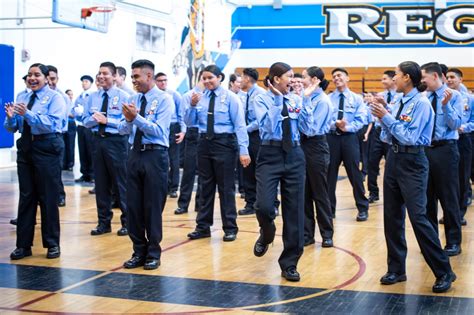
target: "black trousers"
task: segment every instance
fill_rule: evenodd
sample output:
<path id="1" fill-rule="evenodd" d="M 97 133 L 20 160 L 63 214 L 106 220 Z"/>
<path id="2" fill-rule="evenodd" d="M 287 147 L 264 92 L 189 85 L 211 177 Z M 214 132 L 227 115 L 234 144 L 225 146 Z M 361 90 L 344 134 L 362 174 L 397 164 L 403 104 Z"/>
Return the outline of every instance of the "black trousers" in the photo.
<path id="1" fill-rule="evenodd" d="M 472 153 L 472 149 L 471 134 L 460 134 L 458 142 L 458 148 L 460 156 L 459 165 L 459 171 L 460 203 L 460 212 L 461 218 L 464 218 L 468 207 L 469 189 L 471 185 L 470 181 Z"/>
<path id="2" fill-rule="evenodd" d="M 102 227 L 110 227 L 111 222 L 113 215 L 111 208 L 111 204 L 113 199 L 113 186 L 117 187 L 115 193 L 119 195 L 117 197 L 120 202 L 120 208 L 122 212 L 121 217 L 121 225 L 127 227 L 126 188 L 126 184 L 127 174 L 126 170 L 127 158 L 127 140 L 125 136 L 118 135 L 103 137 L 95 135 L 94 158 L 95 183 L 96 195 L 96 202 L 98 214 L 98 224 Z"/>
<path id="3" fill-rule="evenodd" d="M 384 200 L 384 228 L 388 258 L 388 272 L 406 274 L 406 266 L 407 246 L 405 236 L 405 217 L 407 212 L 422 254 L 435 276 L 439 277 L 451 271 L 449 260 L 442 248 L 437 234 L 433 226 L 429 221 L 426 209 L 427 200 L 426 195 L 428 176 L 428 161 L 424 152 L 415 154 L 407 153 L 395 153 L 389 149 L 385 169 L 383 190 Z"/>
<path id="4" fill-rule="evenodd" d="M 64 150 L 64 143 L 60 133 L 51 138 L 42 140 L 33 141 L 30 147 L 26 149 L 24 139 L 20 138 L 17 142 L 17 167 L 20 195 L 18 208 L 17 233 L 17 237 L 16 246 L 20 248 L 30 248 L 33 244 L 35 226 L 38 201 L 40 203 L 42 244 L 44 248 L 48 248 L 55 247 L 60 245 L 60 228 L 58 203 L 61 173 L 61 151 Z"/>
<path id="5" fill-rule="evenodd" d="M 65 152 L 63 162 L 63 169 L 66 170 L 73 167 L 74 166 L 75 154 L 74 155 L 75 150 L 76 126 L 75 121 L 68 120 L 68 128 L 67 132 L 63 134 L 63 138 L 65 146 Z"/>
<path id="6" fill-rule="evenodd" d="M 178 190 L 179 182 L 179 155 L 180 148 L 176 141 L 176 133 L 180 133 L 181 129 L 179 123 L 171 123 L 170 127 L 169 144 L 169 163 L 170 165 L 168 179 L 168 192 L 175 192 Z"/>
<path id="7" fill-rule="evenodd" d="M 94 179 L 93 154 L 94 139 L 90 129 L 80 125 L 81 126 L 77 126 L 77 132 L 78 144 L 80 163 L 80 171 L 85 178 L 90 179 Z"/>
<path id="8" fill-rule="evenodd" d="M 60 153 L 60 165 L 61 171 L 64 170 L 64 162 L 65 158 L 64 158 L 66 153 L 65 150 L 64 138 L 67 133 L 62 133 L 60 138 L 63 143 L 62 149 Z M 62 180 L 62 176 L 60 176 L 58 202 L 66 198 L 66 195 L 63 182 Z"/>
<path id="9" fill-rule="evenodd" d="M 224 232 L 237 233 L 238 229 L 236 220 L 237 214 L 236 210 L 234 172 L 234 168 L 236 163 L 238 146 L 235 134 L 215 134 L 214 139 L 207 139 L 205 135 L 201 135 L 198 146 L 198 170 L 201 183 L 201 207 L 197 215 L 196 221 L 197 225 L 196 230 L 201 231 L 210 231 L 210 228 L 213 224 L 214 202 L 215 198 L 216 184 L 218 189 L 222 222 Z"/>
<path id="10" fill-rule="evenodd" d="M 199 132 L 198 128 L 188 128 L 184 140 L 184 163 L 183 172 L 181 180 L 180 191 L 179 197 L 177 202 L 179 208 L 187 210 L 190 203 L 195 180 L 197 172 L 197 152 L 199 137 Z M 200 192 L 200 181 L 198 177 L 198 188 L 196 192 L 195 203 L 195 209 L 199 210 L 200 208 L 199 202 Z"/>
<path id="11" fill-rule="evenodd" d="M 429 172 L 427 194 L 427 213 L 429 219 L 436 231 L 438 231 L 438 199 L 443 210 L 444 224 L 447 245 L 460 244 L 462 239 L 461 231 L 459 201 L 459 160 L 460 158 L 457 143 L 453 143 L 434 147 L 430 147 L 426 149 L 426 153 L 429 163 Z"/>
<path id="12" fill-rule="evenodd" d="M 256 168 L 257 158 L 260 146 L 260 139 L 258 130 L 249 134 L 249 144 L 248 148 L 251 162 L 246 168 L 243 168 L 243 177 L 245 197 L 245 209 L 253 209 L 256 201 L 256 187 L 257 183 L 256 178 Z"/>
<path id="13" fill-rule="evenodd" d="M 304 235 L 307 240 L 315 238 L 315 218 L 314 205 L 316 208 L 316 217 L 320 233 L 322 239 L 332 239 L 334 233 L 331 208 L 328 192 L 328 188 L 327 175 L 330 161 L 329 147 L 325 135 L 320 136 L 308 137 L 302 134 L 302 147 L 305 155 L 306 165 L 305 200 L 305 222 Z"/>
<path id="14" fill-rule="evenodd" d="M 368 211 L 368 200 L 365 196 L 365 189 L 363 183 L 363 177 L 359 168 L 360 156 L 358 134 L 352 133 L 346 133 L 342 135 L 328 134 L 327 139 L 330 151 L 330 161 L 328 175 L 328 188 L 331 205 L 331 209 L 334 216 L 335 216 L 336 206 L 336 188 L 340 164 L 343 162 L 350 182 L 353 189 L 353 193 L 357 208 L 360 213 Z"/>
<path id="15" fill-rule="evenodd" d="M 275 235 L 275 202 L 278 192 L 278 184 L 280 184 L 283 227 L 283 251 L 279 259 L 279 264 L 282 270 L 286 270 L 290 266 L 296 267 L 299 260 L 303 252 L 304 242 L 304 196 L 305 174 L 305 159 L 303 151 L 299 146 L 294 147 L 289 153 L 285 153 L 281 147 L 264 145 L 261 145 L 257 160 L 256 174 L 257 180 L 257 190 L 256 213 L 264 243 L 272 243 Z"/>
<path id="16" fill-rule="evenodd" d="M 167 148 L 161 147 L 155 150 L 140 151 L 130 150 L 127 166 L 128 173 L 127 192 L 128 228 L 130 237 L 133 243 L 134 256 L 145 257 L 153 259 L 160 259 L 161 255 L 161 250 L 160 243 L 162 239 L 162 213 L 166 202 L 167 194 L 167 180 L 169 165 Z"/>
<path id="17" fill-rule="evenodd" d="M 369 142 L 367 141 L 364 142 L 364 136 L 367 131 L 368 127 L 368 125 L 364 125 L 357 133 L 357 135 L 359 142 L 360 161 L 362 165 L 361 171 L 364 178 L 367 175 L 368 171 L 368 162 L 369 146 Z"/>
<path id="18" fill-rule="evenodd" d="M 368 168 L 368 188 L 370 195 L 379 196 L 379 188 L 377 183 L 377 179 L 380 171 L 380 163 L 383 156 L 386 159 L 390 145 L 380 140 L 381 127 L 377 127 L 373 129 L 370 146 Z"/>

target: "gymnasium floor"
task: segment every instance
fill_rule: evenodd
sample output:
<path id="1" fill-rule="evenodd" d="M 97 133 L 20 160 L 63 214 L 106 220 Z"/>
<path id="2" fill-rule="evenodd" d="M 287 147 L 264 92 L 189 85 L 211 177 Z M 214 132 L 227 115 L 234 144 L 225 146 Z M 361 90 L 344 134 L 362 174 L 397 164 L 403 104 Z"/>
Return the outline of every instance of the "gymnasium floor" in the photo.
<path id="1" fill-rule="evenodd" d="M 113 232 L 102 236 L 90 236 L 90 230 L 96 226 L 96 212 L 94 196 L 88 194 L 89 186 L 74 184 L 72 172 L 64 172 L 63 176 L 67 195 L 67 206 L 61 209 L 61 258 L 52 260 L 45 259 L 46 250 L 41 247 L 40 224 L 37 225 L 32 257 L 10 262 L 9 255 L 15 246 L 15 227 L 9 224 L 9 220 L 15 217 L 18 200 L 18 187 L 15 169 L 0 169 L 0 313 L 214 313 L 237 314 L 269 313 L 384 314 L 434 314 L 443 313 L 474 314 L 474 209 L 469 209 L 467 216 L 468 226 L 463 227 L 462 255 L 450 259 L 458 278 L 451 291 L 437 296 L 430 291 L 435 279 L 421 255 L 409 223 L 407 223 L 407 238 L 409 249 L 407 264 L 408 281 L 390 286 L 379 285 L 379 279 L 386 271 L 386 249 L 383 231 L 382 200 L 371 206 L 369 221 L 360 223 L 355 221 L 356 212 L 348 179 L 344 177 L 338 183 L 338 205 L 335 225 L 334 248 L 322 248 L 319 242 L 306 248 L 298 266 L 303 280 L 295 284 L 282 279 L 277 261 L 282 249 L 281 237 L 277 237 L 265 256 L 258 259 L 252 254 L 253 245 L 258 235 L 258 226 L 254 216 L 238 217 L 240 231 L 235 242 L 223 243 L 220 217 L 217 210 L 211 238 L 189 241 L 185 235 L 194 229 L 195 211 L 179 216 L 173 214 L 177 199 L 168 199 L 164 213 L 164 235 L 161 267 L 153 272 L 140 269 L 124 270 L 121 264 L 131 256 L 131 242 L 128 237 L 119 237 L 114 233 L 120 226 L 118 209 L 114 210 Z M 277 234 L 281 233 L 281 217 L 277 217 Z M 237 198 L 238 209 L 243 207 L 243 199 Z M 444 234 L 441 226 L 441 238 L 444 243 Z"/>

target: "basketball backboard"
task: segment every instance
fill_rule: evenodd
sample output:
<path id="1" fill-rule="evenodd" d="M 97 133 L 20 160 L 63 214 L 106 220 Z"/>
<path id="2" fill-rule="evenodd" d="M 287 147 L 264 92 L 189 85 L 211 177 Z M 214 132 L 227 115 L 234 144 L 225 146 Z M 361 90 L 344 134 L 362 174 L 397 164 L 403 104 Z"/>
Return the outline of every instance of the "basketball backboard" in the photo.
<path id="1" fill-rule="evenodd" d="M 57 23 L 74 27 L 86 29 L 103 33 L 107 33 L 110 19 L 115 9 L 115 0 L 53 0 L 52 21 Z"/>

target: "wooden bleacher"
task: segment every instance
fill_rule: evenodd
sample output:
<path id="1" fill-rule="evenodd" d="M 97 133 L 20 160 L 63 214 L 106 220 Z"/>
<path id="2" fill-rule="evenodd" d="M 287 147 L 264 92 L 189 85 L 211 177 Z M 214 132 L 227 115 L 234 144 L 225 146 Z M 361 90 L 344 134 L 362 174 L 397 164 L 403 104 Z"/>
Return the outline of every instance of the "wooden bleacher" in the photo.
<path id="1" fill-rule="evenodd" d="M 365 92 L 377 92 L 383 89 L 380 81 L 384 71 L 394 69 L 390 67 L 344 67 L 348 70 L 350 77 L 350 86 L 351 90 L 358 93 Z M 463 73 L 463 82 L 470 91 L 474 91 L 474 67 L 458 67 Z M 326 79 L 331 82 L 327 90 L 328 93 L 335 89 L 331 79 L 331 72 L 334 67 L 321 67 L 325 73 Z M 263 87 L 263 80 L 268 72 L 268 68 L 256 68 L 259 73 L 259 80 L 258 84 Z M 294 67 L 293 69 L 295 73 L 301 73 L 306 68 L 302 67 Z M 236 68 L 236 73 L 242 73 L 243 68 Z"/>

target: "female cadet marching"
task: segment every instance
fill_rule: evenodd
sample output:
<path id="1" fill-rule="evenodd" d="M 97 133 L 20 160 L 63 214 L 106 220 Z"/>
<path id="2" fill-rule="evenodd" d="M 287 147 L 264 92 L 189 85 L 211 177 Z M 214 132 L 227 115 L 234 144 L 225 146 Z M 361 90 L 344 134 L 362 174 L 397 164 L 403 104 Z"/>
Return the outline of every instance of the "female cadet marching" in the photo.
<path id="1" fill-rule="evenodd" d="M 47 82 L 48 69 L 45 65 L 36 63 L 29 67 L 27 81 L 31 91 L 25 97 L 29 103 L 6 104 L 5 108 L 6 116 L 4 127 L 11 132 L 21 131 L 22 135 L 17 142 L 17 162 L 20 197 L 18 211 L 16 249 L 11 253 L 10 258 L 16 260 L 32 255 L 31 248 L 33 244 L 37 207 L 39 202 L 41 211 L 41 231 L 44 248 L 48 248 L 46 258 L 56 258 L 60 256 L 60 228 L 58 204 L 61 169 L 60 156 L 64 146 L 61 132 L 65 117 L 65 102 L 63 96 L 50 89 Z"/>
<path id="2" fill-rule="evenodd" d="M 250 157 L 248 153 L 248 136 L 245 124 L 243 108 L 237 95 L 222 87 L 221 83 L 225 76 L 216 65 L 209 65 L 203 70 L 202 75 L 203 82 L 206 89 L 198 103 L 187 108 L 185 114 L 185 121 L 187 125 L 199 124 L 200 139 L 198 145 L 198 170 L 201 183 L 201 199 L 202 203 L 196 219 L 197 226 L 194 231 L 187 235 L 191 240 L 210 237 L 210 228 L 213 224 L 214 203 L 216 184 L 218 188 L 223 229 L 225 234 L 223 238 L 224 241 L 235 241 L 238 230 L 236 219 L 237 214 L 236 209 L 234 177 L 234 170 L 238 152 L 240 153 L 240 162 L 246 168 L 250 162 Z"/>
<path id="3" fill-rule="evenodd" d="M 381 284 L 389 285 L 406 280 L 406 266 L 407 246 L 405 238 L 405 207 L 406 207 L 414 232 L 422 253 L 429 266 L 436 277 L 436 281 L 432 288 L 433 292 L 438 293 L 446 292 L 451 286 L 456 277 L 451 268 L 448 257 L 441 247 L 438 236 L 433 226 L 429 223 L 426 210 L 427 202 L 426 194 L 428 177 L 428 161 L 424 150 L 425 146 L 430 145 L 434 121 L 434 113 L 430 103 L 421 93 L 425 88 L 421 83 L 422 76 L 420 66 L 414 62 L 408 61 L 398 65 L 394 79 L 397 87 L 397 92 L 402 92 L 403 96 L 392 108 L 392 114 L 388 113 L 381 103 L 372 103 L 372 113 L 379 118 L 382 126 L 381 139 L 391 144 L 386 163 L 384 178 L 384 228 L 388 254 L 388 271 L 380 280 Z"/>

